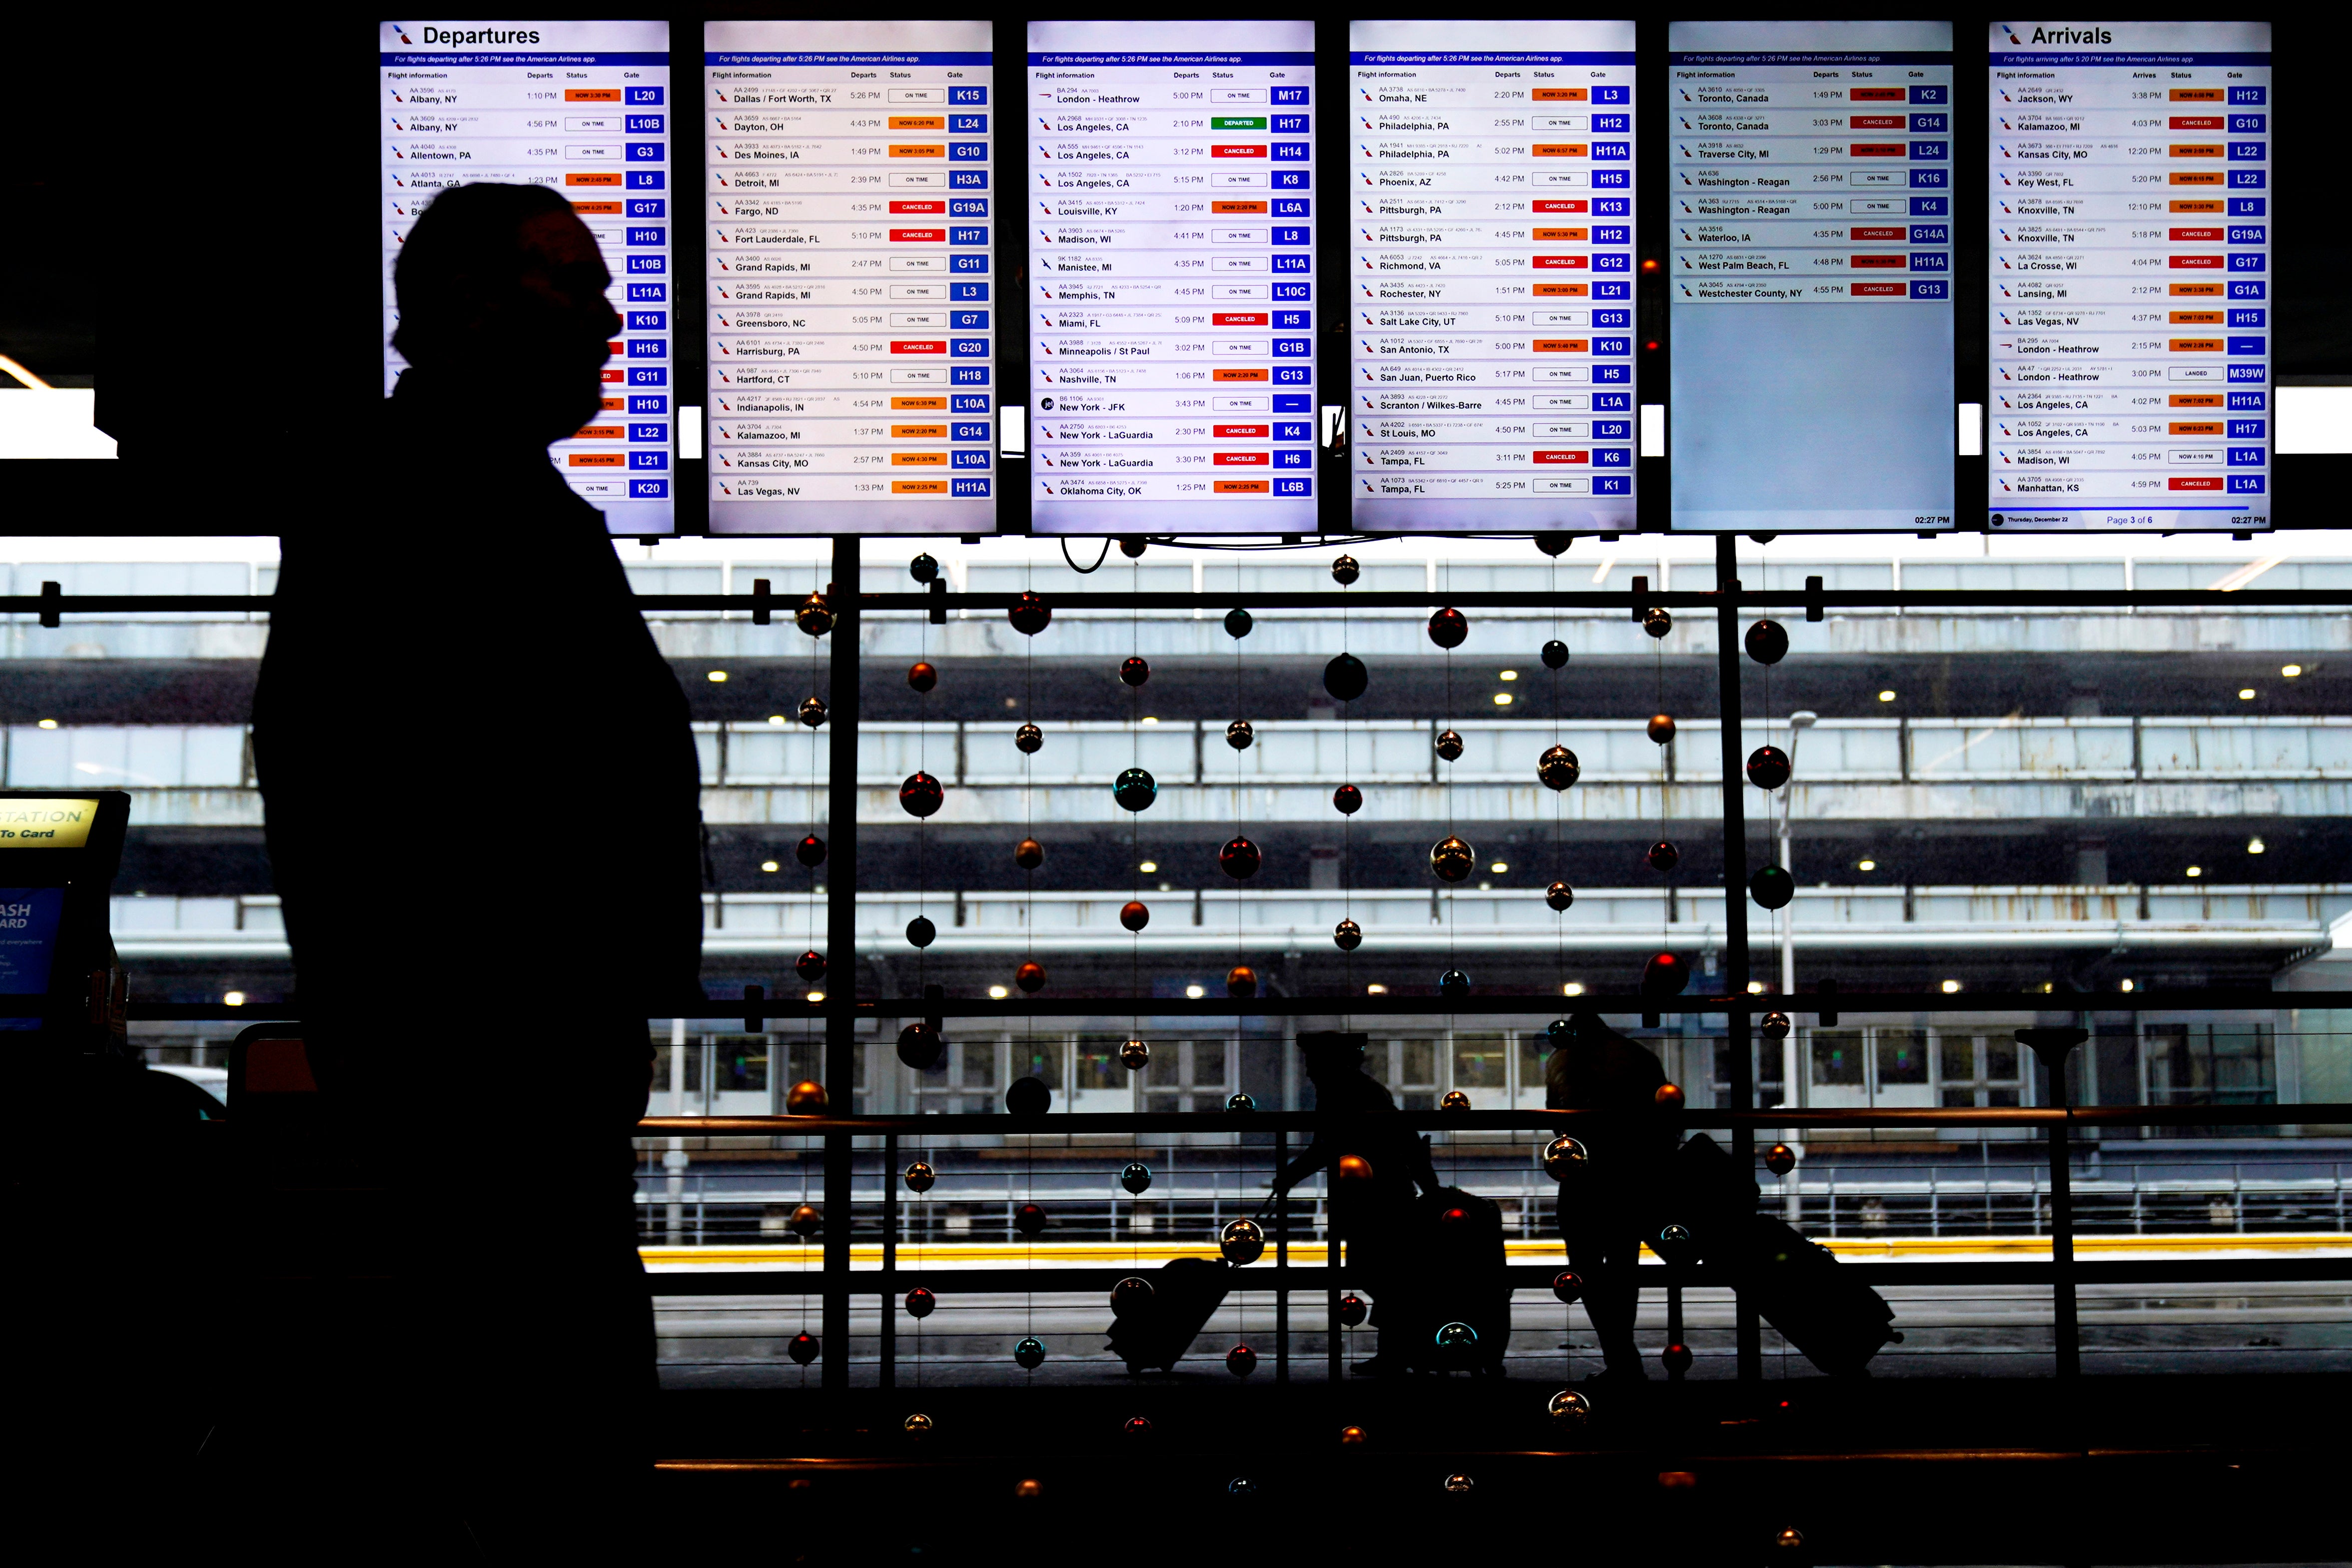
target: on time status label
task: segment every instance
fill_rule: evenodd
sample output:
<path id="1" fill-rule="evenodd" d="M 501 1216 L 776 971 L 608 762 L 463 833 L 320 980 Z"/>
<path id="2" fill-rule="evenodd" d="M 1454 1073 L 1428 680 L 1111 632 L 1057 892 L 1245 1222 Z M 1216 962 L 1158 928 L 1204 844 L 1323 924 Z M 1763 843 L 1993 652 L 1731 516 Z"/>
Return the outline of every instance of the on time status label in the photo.
<path id="1" fill-rule="evenodd" d="M 705 99 L 709 500 L 713 532 L 993 531 L 995 510 L 994 277 L 991 26 L 984 22 L 742 22 L 706 23 Z"/>
<path id="2" fill-rule="evenodd" d="M 1307 22 L 1032 22 L 1028 28 L 1025 218 L 1030 235 L 1032 526 L 1042 532 L 1125 532 L 1154 528 L 1262 533 L 1312 530 L 1316 461 L 1313 23 Z"/>
<path id="3" fill-rule="evenodd" d="M 384 231 L 384 317 L 387 340 L 398 322 L 392 266 L 415 216 L 441 189 L 473 184 L 540 184 L 562 193 L 594 236 L 614 281 L 608 296 L 625 322 L 604 369 L 600 416 L 550 452 L 572 489 L 603 511 L 610 532 L 638 536 L 673 529 L 674 388 L 668 24 L 657 21 L 530 22 L 436 22 L 380 24 L 381 185 Z M 387 341 L 384 363 L 387 393 L 405 366 Z"/>
<path id="4" fill-rule="evenodd" d="M 1953 522 L 1952 81 L 1950 24 L 1942 22 L 1672 23 L 1667 110 L 1668 286 L 1674 366 L 1671 429 L 1675 525 L 1716 531 L 1946 528 Z"/>
<path id="5" fill-rule="evenodd" d="M 1381 21 L 1350 23 L 1348 116 L 1351 166 L 1343 201 L 1349 238 L 1351 519 L 1361 529 L 1633 527 L 1636 400 L 1633 366 L 1634 26 L 1629 22 L 1533 21 Z"/>
<path id="6" fill-rule="evenodd" d="M 1989 523 L 2009 529 L 2180 531 L 2268 527 L 2272 416 L 2269 341 L 2271 35 L 2266 22 L 1991 26 L 1989 117 Z"/>

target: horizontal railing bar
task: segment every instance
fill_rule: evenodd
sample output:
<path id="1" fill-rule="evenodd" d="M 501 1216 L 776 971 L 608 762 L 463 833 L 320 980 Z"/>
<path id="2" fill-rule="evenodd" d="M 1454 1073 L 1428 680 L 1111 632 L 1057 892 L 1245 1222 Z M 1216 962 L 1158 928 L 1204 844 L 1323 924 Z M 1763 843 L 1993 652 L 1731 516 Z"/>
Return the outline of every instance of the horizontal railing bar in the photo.
<path id="1" fill-rule="evenodd" d="M 1800 1016 L 1930 1012 L 1949 1015 L 1996 1013 L 2147 1013 L 2352 1008 L 2352 991 L 2151 990 L 2128 993 L 1941 992 L 1861 992 L 1694 995 L 1653 999 L 1628 993 L 1590 993 L 1572 997 L 1536 994 L 1472 995 L 1455 999 L 1404 994 L 1171 998 L 1123 995 L 985 998 L 857 998 L 851 1005 L 856 1016 L 880 1017 L 1024 1018 L 1128 1014 L 1160 1017 L 1400 1016 L 1540 1015 L 1554 1016 L 1786 1012 Z M 299 1001 L 226 1004 L 131 1001 L 127 1015 L 131 1021 L 278 1021 L 300 1017 Z M 645 1011 L 647 1019 L 742 1020 L 746 1008 L 735 999 L 698 996 Z M 773 1024 L 826 1016 L 839 1001 L 811 1003 L 787 995 L 772 995 L 758 1005 L 761 1017 Z M 563 993 L 516 993 L 510 998 L 517 1009 L 560 1010 L 569 1003 Z M 41 997 L 0 997 L 0 1017 L 39 1016 L 47 1010 Z"/>
<path id="2" fill-rule="evenodd" d="M 1314 1132 L 1331 1124 L 1331 1119 L 1317 1111 L 1244 1111 L 1062 1112 L 1021 1119 L 995 1112 L 857 1117 L 775 1116 L 646 1117 L 637 1124 L 636 1136 L 821 1136 L 830 1134 L 944 1136 L 962 1133 L 1028 1136 L 1086 1135 L 1103 1132 Z M 1667 1119 L 1682 1127 L 1962 1128 L 2042 1128 L 2058 1126 L 2270 1125 L 2352 1123 L 2352 1103 L 2315 1102 L 2305 1104 L 1996 1108 L 1773 1108 L 1752 1110 L 1685 1107 Z M 1542 1131 L 1609 1119 L 1614 1113 L 1584 1110 L 1401 1111 L 1382 1115 L 1382 1123 L 1422 1130 Z"/>
<path id="3" fill-rule="evenodd" d="M 851 1270 L 844 1285 L 817 1268 L 650 1272 L 648 1293 L 656 1297 L 897 1294 L 919 1283 L 950 1305 L 958 1295 L 1105 1293 L 1122 1278 L 1154 1272 L 1150 1266 L 1025 1268 L 1014 1267 L 945 1268 L 930 1270 L 901 1266 L 895 1270 Z M 2079 1286 L 2154 1283 L 2193 1284 L 2325 1282 L 2352 1279 L 2352 1258 L 2225 1260 L 2077 1259 L 2070 1269 Z M 1842 1260 L 1872 1286 L 2048 1286 L 2056 1275 L 2050 1261 L 1894 1261 L 1858 1263 Z M 1239 1269 L 1230 1279 L 1229 1291 L 1318 1290 L 1367 1283 L 1362 1270 L 1297 1265 L 1280 1271 L 1270 1265 Z M 1730 1280 L 1700 1268 L 1645 1265 L 1637 1271 L 1641 1287 L 1730 1288 Z M 1504 1270 L 1515 1289 L 1547 1289 L 1565 1260 L 1556 1264 L 1507 1264 Z"/>
<path id="4" fill-rule="evenodd" d="M 1465 609 L 1540 608 L 1622 610 L 1633 607 L 1715 608 L 1727 597 L 1710 590 L 1654 589 L 1640 594 L 1621 590 L 1429 591 L 1238 590 L 1223 593 L 1080 591 L 1045 595 L 1055 609 L 1180 610 L 1222 607 L 1328 609 L 1340 603 L 1350 610 L 1410 609 L 1445 605 Z M 2032 609 L 2195 607 L 2234 608 L 2352 605 L 2352 590 L 2339 588 L 2273 589 L 1744 589 L 1727 596 L 1738 609 L 1820 605 L 1825 609 L 1973 607 Z M 22 615 L 163 612 L 270 613 L 275 595 L 0 595 L 0 613 Z M 926 612 L 937 609 L 1003 611 L 1015 596 L 1002 593 L 861 593 L 857 608 L 866 612 Z M 646 612 L 748 612 L 759 602 L 753 595 L 739 594 L 639 594 L 635 602 Z M 561 596 L 517 590 L 489 596 L 510 608 L 542 601 L 552 609 Z M 789 627 L 797 596 L 774 594 L 766 601 L 779 626 Z M 420 592 L 417 603 L 432 603 L 436 595 Z"/>

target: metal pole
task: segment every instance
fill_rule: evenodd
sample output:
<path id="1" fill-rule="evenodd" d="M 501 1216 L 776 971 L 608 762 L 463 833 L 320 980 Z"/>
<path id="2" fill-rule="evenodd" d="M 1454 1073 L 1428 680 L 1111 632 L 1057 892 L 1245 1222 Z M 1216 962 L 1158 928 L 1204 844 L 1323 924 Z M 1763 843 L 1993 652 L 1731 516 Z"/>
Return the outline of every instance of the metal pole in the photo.
<path id="1" fill-rule="evenodd" d="M 2074 1273 L 2074 1230 L 2071 1200 L 2071 1162 L 2070 1118 L 2050 1129 L 2053 1333 L 2057 1376 L 2070 1379 L 2080 1373 L 2079 1326 Z M 2061 1063 L 2058 1099 L 2065 1100 Z"/>
<path id="2" fill-rule="evenodd" d="M 881 1224 L 883 1289 L 879 1299 L 878 1386 L 887 1389 L 895 1386 L 895 1322 L 897 1243 L 898 1239 L 896 1187 L 899 1142 L 895 1131 L 885 1137 L 882 1169 Z"/>
<path id="3" fill-rule="evenodd" d="M 1287 1192 L 1277 1194 L 1275 1208 L 1276 1241 L 1276 1378 L 1277 1384 L 1287 1384 L 1290 1380 L 1289 1303 L 1288 1267 L 1289 1207 Z M 1278 1130 L 1274 1134 L 1273 1160 L 1277 1172 L 1287 1164 L 1287 1132 Z"/>
<path id="4" fill-rule="evenodd" d="M 1735 1108 L 1752 1110 L 1756 1104 L 1747 994 L 1750 967 L 1747 884 L 1748 880 L 1741 706 L 1740 637 L 1738 611 L 1729 595 L 1738 592 L 1735 535 L 1727 533 L 1717 536 L 1717 592 L 1726 595 L 1717 611 L 1723 811 L 1726 991 L 1732 999 L 1726 1021 L 1731 1070 L 1730 1091 Z M 1741 1380 L 1761 1381 L 1760 1329 L 1756 1307 L 1743 1295 L 1736 1306 L 1737 1369 Z M 1754 1130 L 1743 1124 L 1733 1131 L 1732 1155 L 1736 1171 L 1751 1173 L 1755 1167 Z"/>
<path id="5" fill-rule="evenodd" d="M 667 1246 L 677 1247 L 683 1243 L 684 1175 L 689 1163 L 682 1135 L 668 1138 L 663 1161 L 666 1176 L 665 1238 Z M 686 1020 L 682 1018 L 672 1018 L 667 1087 L 671 1116 L 684 1115 Z"/>
<path id="6" fill-rule="evenodd" d="M 860 542 L 854 534 L 834 539 L 830 605 L 835 616 L 829 650 L 826 942 L 828 967 L 824 1080 L 835 1115 L 854 1115 L 856 973 L 856 933 Z M 854 1138 L 836 1131 L 825 1139 L 824 1268 L 822 1388 L 841 1391 L 849 1385 Z"/>

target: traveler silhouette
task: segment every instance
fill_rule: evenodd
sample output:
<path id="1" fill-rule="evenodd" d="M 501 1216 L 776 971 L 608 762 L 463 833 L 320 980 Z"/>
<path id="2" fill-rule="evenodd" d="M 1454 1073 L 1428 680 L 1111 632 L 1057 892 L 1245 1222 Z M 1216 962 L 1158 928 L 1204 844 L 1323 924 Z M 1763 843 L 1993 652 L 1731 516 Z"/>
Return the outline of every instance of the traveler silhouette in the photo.
<path id="1" fill-rule="evenodd" d="M 1278 1197 L 1318 1171 L 1329 1170 L 1329 1222 L 1333 1237 L 1345 1243 L 1347 1262 L 1374 1298 L 1373 1325 L 1379 1331 L 1379 1351 L 1354 1369 L 1359 1375 L 1390 1375 L 1408 1371 L 1417 1347 L 1410 1342 L 1419 1325 L 1408 1303 L 1414 1261 L 1409 1251 L 1416 1195 L 1441 1190 L 1425 1140 L 1391 1119 L 1398 1108 L 1387 1089 L 1363 1069 L 1365 1038 L 1361 1034 L 1303 1033 L 1297 1041 L 1317 1095 L 1318 1127 L 1307 1148 L 1275 1176 L 1271 1196 Z M 1361 1175 L 1339 1169 L 1349 1155 L 1370 1166 Z"/>
<path id="2" fill-rule="evenodd" d="M 1571 1266 L 1583 1279 L 1585 1306 L 1604 1357 L 1604 1378 L 1640 1381 L 1647 1376 L 1634 1334 L 1640 1296 L 1636 1268 L 1676 1140 L 1675 1126 L 1657 1110 L 1655 1090 L 1669 1080 L 1654 1052 L 1611 1029 L 1598 1016 L 1580 1016 L 1546 1063 L 1546 1102 L 1548 1109 L 1579 1109 L 1605 1113 L 1581 1121 L 1570 1131 L 1588 1150 L 1588 1160 L 1560 1184 L 1556 1215 Z"/>
<path id="3" fill-rule="evenodd" d="M 356 1270 L 389 1279 L 354 1293 L 348 1319 L 308 1327 L 301 1353 L 319 1361 L 271 1391 L 283 1422 L 320 1421 L 345 1476 L 379 1458 L 424 1489 L 401 1494 L 400 1515 L 452 1495 L 476 1538 L 552 1553 L 573 1531 L 601 1553 L 637 1509 L 655 1359 L 651 1311 L 635 1238 L 631 1130 L 646 1107 L 652 1053 L 646 1016 L 698 994 L 701 875 L 698 763 L 685 697 L 636 607 L 600 513 L 568 487 L 545 449 L 596 416 L 615 316 L 597 243 L 561 195 L 537 186 L 473 185 L 444 191 L 412 225 L 394 272 L 404 374 L 370 427 L 352 431 L 381 475 L 373 491 L 316 495 L 288 533 L 255 705 L 255 759 L 311 1059 L 325 1103 L 391 1191 L 382 1215 L 352 1238 Z"/>

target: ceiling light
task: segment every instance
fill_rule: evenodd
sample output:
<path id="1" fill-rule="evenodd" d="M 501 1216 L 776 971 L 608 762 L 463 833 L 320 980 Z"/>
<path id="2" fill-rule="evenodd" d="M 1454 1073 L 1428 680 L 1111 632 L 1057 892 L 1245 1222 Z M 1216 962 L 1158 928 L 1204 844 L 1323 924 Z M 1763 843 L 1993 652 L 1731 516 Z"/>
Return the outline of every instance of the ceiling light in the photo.
<path id="1" fill-rule="evenodd" d="M 1156 716 L 1146 716 L 1140 721 L 1143 725 L 1156 725 L 1159 721 Z"/>
<path id="2" fill-rule="evenodd" d="M 992 984 L 988 989 L 988 996 L 993 1000 L 1004 1000 L 1009 994 L 1008 988 L 1001 984 Z"/>
<path id="3" fill-rule="evenodd" d="M 1865 858 L 1858 861 L 1858 869 L 1864 872 L 1874 871 L 1876 868 L 1876 860 Z"/>
<path id="4" fill-rule="evenodd" d="M 1019 705 L 1019 699 L 1009 696 L 1003 699 L 1003 705 L 1007 710 L 1017 709 Z"/>
<path id="5" fill-rule="evenodd" d="M 1506 873 L 1509 870 L 1507 863 L 1499 859 L 1490 863 L 1490 872 L 1498 875 Z"/>
<path id="6" fill-rule="evenodd" d="M 1185 994 L 1188 999 L 1202 999 L 1206 994 L 1204 986 L 1197 984 L 1187 984 Z"/>
<path id="7" fill-rule="evenodd" d="M 1748 993 L 1751 994 L 1762 994 L 1765 990 L 1764 983 L 1758 981 L 1750 981 L 1747 986 Z"/>
<path id="8" fill-rule="evenodd" d="M 1568 982 L 1563 984 L 1562 994 L 1567 996 L 1575 996 L 1583 994 L 1585 988 L 1581 983 L 1574 982 Z"/>
<path id="9" fill-rule="evenodd" d="M 2252 700 L 2256 699 L 2258 693 L 2254 688 L 2245 688 L 2239 690 L 2238 696 L 2241 700 Z"/>
<path id="10" fill-rule="evenodd" d="M 1518 672 L 1514 669 L 1506 669 L 1499 672 L 1498 679 L 1505 682 L 1515 681 L 1518 677 Z"/>
<path id="11" fill-rule="evenodd" d="M 2246 851 L 2248 854 L 2258 855 L 2265 852 L 2266 847 L 2263 839 L 2259 837 L 2255 837 L 2249 839 Z"/>
<path id="12" fill-rule="evenodd" d="M 781 714 L 771 714 L 767 721 L 772 726 L 785 726 L 788 722 L 787 716 Z"/>
<path id="13" fill-rule="evenodd" d="M 2282 667 L 2281 675 L 2285 678 L 2292 679 L 2299 677 L 2303 672 L 2303 667 L 2298 664 L 2289 664 Z"/>
<path id="14" fill-rule="evenodd" d="M 761 865 L 761 872 L 774 873 L 780 870 L 780 863 L 773 859 L 764 860 Z"/>
<path id="15" fill-rule="evenodd" d="M 1881 689 L 1877 695 L 1877 699 L 1881 703 L 1894 702 L 1896 699 L 1896 692 L 1892 689 Z"/>
<path id="16" fill-rule="evenodd" d="M 2129 978 L 2125 978 L 2119 982 L 2119 990 L 2126 993 L 2133 992 L 2136 988 L 2135 982 Z"/>
<path id="17" fill-rule="evenodd" d="M 2194 879 L 2201 876 L 2201 867 L 2193 865 L 2186 868 L 2185 875 L 2189 878 Z"/>
<path id="18" fill-rule="evenodd" d="M 235 1007 L 245 1005 L 247 994 L 241 991 L 231 990 L 225 993 L 223 996 L 223 1002 L 225 1005 Z"/>
<path id="19" fill-rule="evenodd" d="M 811 1004 L 819 1004 L 825 1000 L 825 993 L 821 990 L 813 990 L 805 993 L 805 1000 Z"/>
<path id="20" fill-rule="evenodd" d="M 1368 995 L 1382 995 L 1388 994 L 1388 989 L 1385 984 L 1374 983 L 1368 984 L 1365 989 Z"/>
<path id="21" fill-rule="evenodd" d="M 1940 988 L 1943 993 L 1948 994 L 1958 993 L 1961 988 L 1961 984 L 1956 979 L 1946 979 L 1940 983 Z"/>
<path id="22" fill-rule="evenodd" d="M 1513 701 L 1512 694 L 1506 692 L 1498 692 L 1494 695 L 1493 700 L 1494 704 L 1497 706 L 1509 706 Z"/>
<path id="23" fill-rule="evenodd" d="M 714 669 L 708 672 L 707 679 L 713 683 L 724 683 L 728 678 L 727 672 L 723 670 Z"/>
<path id="24" fill-rule="evenodd" d="M 1139 871 L 1147 874 L 1156 873 L 1159 868 L 1157 861 L 1146 860 L 1139 863 Z"/>
<path id="25" fill-rule="evenodd" d="M 37 728 L 44 730 L 55 730 L 58 728 L 58 721 L 53 719 L 45 718 L 37 721 Z"/>

